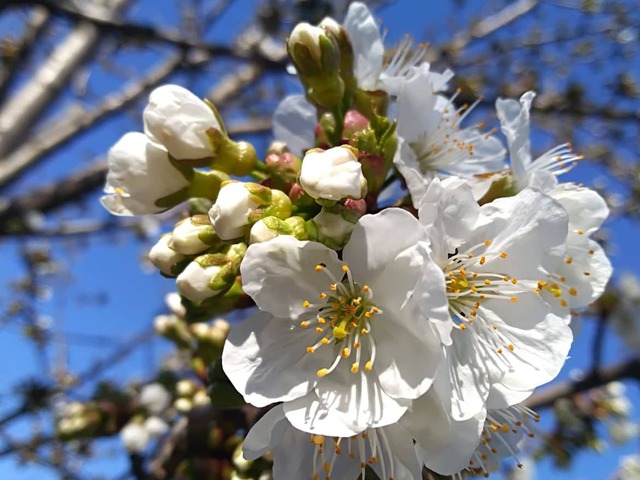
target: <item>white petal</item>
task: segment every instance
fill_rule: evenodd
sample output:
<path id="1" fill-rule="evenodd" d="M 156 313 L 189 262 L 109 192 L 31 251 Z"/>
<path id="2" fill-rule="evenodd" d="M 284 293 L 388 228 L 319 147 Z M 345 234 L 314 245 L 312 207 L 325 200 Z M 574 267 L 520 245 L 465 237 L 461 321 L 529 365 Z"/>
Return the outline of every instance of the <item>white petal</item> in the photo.
<path id="1" fill-rule="evenodd" d="M 319 382 L 315 390 L 320 400 L 328 410 L 333 410 L 336 414 L 344 417 L 343 422 L 355 431 L 360 432 L 370 427 L 380 427 L 395 423 L 404 413 L 411 402 L 407 400 L 394 399 L 385 393 L 377 377 L 370 372 L 366 373 L 361 369 L 359 373 L 353 375 L 347 362 L 342 363 L 329 375 Z"/>
<path id="2" fill-rule="evenodd" d="M 484 265 L 474 265 L 474 271 L 479 272 L 504 273 L 519 279 L 538 280 L 543 271 L 554 272 L 565 254 L 568 217 L 561 205 L 546 195 L 531 189 L 524 189 L 517 196 L 498 199 L 481 207 L 481 217 L 473 233 L 467 241 L 468 248 L 490 239 L 491 243 L 485 251 L 486 261 Z M 507 258 L 500 258 L 503 252 L 507 254 Z M 463 245 L 459 250 L 466 251 Z"/>
<path id="3" fill-rule="evenodd" d="M 566 360 L 572 340 L 572 334 L 566 320 L 548 312 L 549 308 L 542 298 L 534 294 L 521 294 L 517 303 L 489 299 L 482 305 L 480 313 L 488 323 L 497 325 L 498 329 L 514 347 L 513 352 L 503 346 L 503 354 L 495 354 L 493 362 L 488 362 L 487 366 L 492 372 L 491 377 L 499 378 L 500 372 L 504 372 L 500 382 L 509 389 L 522 392 L 535 388 L 555 378 Z M 496 369 L 495 365 L 503 365 Z"/>
<path id="4" fill-rule="evenodd" d="M 423 394 L 431 386 L 437 369 L 442 359 L 439 339 L 435 336 L 431 329 L 424 326 L 424 320 L 417 315 L 397 315 L 393 321 L 390 315 L 383 315 L 375 318 L 371 335 L 376 339 L 376 357 L 372 371 L 379 376 L 380 383 L 387 394 L 395 398 L 413 399 Z"/>
<path id="5" fill-rule="evenodd" d="M 521 98 L 519 103 L 511 99 L 498 99 L 496 102 L 496 109 L 499 120 L 500 119 L 502 132 L 507 138 L 512 172 L 519 183 L 527 184 L 527 170 L 532 160 L 531 158 L 529 132 L 529 118 L 531 105 L 535 96 L 535 92 L 530 92 L 525 93 Z"/>
<path id="6" fill-rule="evenodd" d="M 506 409 L 513 405 L 521 403 L 525 400 L 530 397 L 534 389 L 517 392 L 509 389 L 499 383 L 497 383 L 492 385 L 489 395 L 486 401 L 486 406 L 488 410 Z"/>
<path id="7" fill-rule="evenodd" d="M 280 444 L 286 431 L 291 428 L 289 423 L 285 417 L 282 404 L 274 407 L 270 410 L 256 422 L 247 434 L 242 444 L 243 455 L 246 460 L 253 460 L 261 456 L 268 451 L 273 449 Z"/>
<path id="8" fill-rule="evenodd" d="M 452 342 L 445 350 L 446 361 L 438 372 L 434 381 L 433 387 L 443 405 L 455 420 L 462 421 L 470 418 L 482 411 L 490 391 L 491 381 L 487 372 L 482 366 L 488 361 L 486 352 L 479 349 L 468 331 L 462 331 L 455 329 L 451 332 Z"/>
<path id="9" fill-rule="evenodd" d="M 435 172 L 428 171 L 423 173 L 420 168 L 416 154 L 408 142 L 401 138 L 398 138 L 398 145 L 394 157 L 394 164 L 404 179 L 407 189 L 410 191 L 413 207 L 418 208 L 423 197 L 430 182 L 435 176 Z"/>
<path id="10" fill-rule="evenodd" d="M 451 418 L 434 392 L 430 391 L 415 401 L 410 409 L 401 420 L 400 424 L 406 427 L 411 433 L 416 441 L 416 449 L 421 460 L 428 468 L 442 475 L 451 475 L 460 471 L 467 467 L 468 462 L 479 443 L 484 422 L 485 412 L 481 411 L 478 415 L 463 421 L 456 421 Z"/>
<path id="11" fill-rule="evenodd" d="M 570 232 L 583 231 L 582 235 L 587 236 L 598 230 L 604 221 L 608 216 L 609 210 L 604 199 L 596 192 L 588 188 L 582 187 L 572 184 L 562 184 L 547 193 L 565 208 L 569 216 L 569 228 Z"/>
<path id="12" fill-rule="evenodd" d="M 422 466 L 419 462 L 416 453 L 412 436 L 405 427 L 397 423 L 380 429 L 387 440 L 389 445 L 388 455 L 394 464 L 394 480 L 422 480 L 421 470 Z M 373 465 L 374 469 L 380 478 L 383 478 L 381 469 L 379 463 Z"/>
<path id="13" fill-rule="evenodd" d="M 307 394 L 318 381 L 316 371 L 332 362 L 332 348 L 321 348 L 312 354 L 305 350 L 316 342 L 317 336 L 314 331 L 301 328 L 286 319 L 276 318 L 268 314 L 260 312 L 232 328 L 224 347 L 222 358 L 224 371 L 235 387 L 244 397 L 247 402 L 255 406 L 262 407 L 275 402 L 291 400 Z"/>
<path id="14" fill-rule="evenodd" d="M 344 412 L 327 408 L 320 400 L 315 391 L 311 391 L 306 396 L 287 402 L 283 405 L 284 409 L 284 413 L 291 424 L 296 428 L 306 432 L 321 435 L 340 437 L 349 437 L 359 433 L 363 430 L 355 429 L 345 418 Z"/>
<path id="15" fill-rule="evenodd" d="M 406 211 L 396 208 L 389 208 L 377 214 L 364 216 L 360 219 L 353 231 L 350 239 L 343 252 L 343 258 L 351 270 L 356 281 L 371 284 L 398 255 L 404 251 L 427 239 L 426 234 L 417 219 Z"/>
<path id="16" fill-rule="evenodd" d="M 377 82 L 382 70 L 384 53 L 384 46 L 379 31 L 378 24 L 365 4 L 360 2 L 353 2 L 349 8 L 343 24 L 350 38 L 353 48 L 355 60 L 355 75 L 358 81 L 358 87 L 365 90 L 376 90 Z"/>
<path id="17" fill-rule="evenodd" d="M 271 313 L 275 316 L 296 319 L 302 314 L 310 310 L 302 306 L 305 300 L 313 303 L 323 291 L 327 291 L 331 282 L 326 273 L 314 271 L 317 264 L 323 264 L 339 279 L 343 276 L 336 252 L 317 242 L 300 241 L 291 236 L 279 236 L 268 242 L 253 244 L 248 248 L 247 253 L 241 265 L 241 269 L 244 291 L 253 298 L 260 309 Z"/>
<path id="18" fill-rule="evenodd" d="M 274 114 L 273 125 L 273 134 L 275 139 L 285 142 L 292 153 L 300 157 L 307 150 L 315 146 L 315 141 L 314 132 L 316 125 L 316 113 L 315 109 L 306 99 L 304 95 L 292 95 L 286 97 L 278 106 Z"/>

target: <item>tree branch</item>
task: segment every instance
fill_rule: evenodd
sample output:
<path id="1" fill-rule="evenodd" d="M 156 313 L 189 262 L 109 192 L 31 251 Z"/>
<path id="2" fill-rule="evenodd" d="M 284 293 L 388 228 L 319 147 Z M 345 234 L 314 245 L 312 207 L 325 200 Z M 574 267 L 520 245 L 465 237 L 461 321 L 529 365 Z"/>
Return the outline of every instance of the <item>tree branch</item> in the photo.
<path id="1" fill-rule="evenodd" d="M 610 382 L 623 379 L 631 379 L 640 380 L 640 358 L 634 358 L 624 362 L 616 364 L 600 369 L 581 380 L 575 381 L 566 381 L 552 384 L 536 392 L 524 402 L 526 406 L 534 410 L 540 410 L 551 407 L 557 400 L 568 397 L 581 392 L 605 385 Z"/>
<path id="2" fill-rule="evenodd" d="M 100 30 L 95 26 L 84 21 L 76 27 L 64 40 L 59 43 L 44 63 L 33 76 L 20 90 L 13 95 L 0 111 L 0 157 L 4 156 L 16 146 L 22 144 L 31 128 L 42 115 L 52 104 L 54 100 L 79 66 L 87 61 L 96 51 L 96 47 L 100 40 Z M 109 7 L 110 14 L 114 16 L 131 0 L 103 0 L 104 4 Z"/>

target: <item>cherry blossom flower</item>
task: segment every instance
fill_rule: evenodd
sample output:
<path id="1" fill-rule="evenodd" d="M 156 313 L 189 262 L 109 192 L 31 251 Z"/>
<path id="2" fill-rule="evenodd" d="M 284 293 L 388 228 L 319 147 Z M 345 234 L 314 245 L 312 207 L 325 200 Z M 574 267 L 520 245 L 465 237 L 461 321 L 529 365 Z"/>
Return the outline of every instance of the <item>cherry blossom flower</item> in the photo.
<path id="1" fill-rule="evenodd" d="M 343 261 L 339 260 L 336 252 L 318 243 L 298 240 L 289 236 L 279 236 L 268 242 L 250 245 L 241 267 L 243 287 L 262 311 L 233 329 L 225 345 L 222 359 L 225 372 L 246 401 L 260 407 L 284 400 L 286 416 L 295 427 L 308 432 L 332 436 L 352 436 L 368 428 L 393 424 L 406 411 L 410 400 L 423 394 L 431 384 L 440 360 L 441 352 L 436 336 L 430 328 L 424 328 L 424 320 L 435 310 L 445 308 L 444 279 L 429 255 L 424 231 L 413 215 L 398 209 L 389 209 L 377 214 L 363 217 L 356 226 L 343 252 Z M 431 281 L 425 284 L 421 278 L 431 272 Z M 333 410 L 331 417 L 323 414 L 326 409 Z"/>
<path id="2" fill-rule="evenodd" d="M 128 132 L 108 152 L 108 165 L 109 169 L 104 190 L 107 195 L 103 196 L 100 200 L 103 206 L 112 214 L 126 216 L 152 214 L 161 212 L 178 203 L 180 199 L 170 206 L 158 205 L 158 201 L 182 191 L 190 185 L 190 181 L 172 164 L 168 155 L 165 151 L 150 141 L 144 134 L 137 132 Z"/>
<path id="3" fill-rule="evenodd" d="M 525 399 L 532 389 L 554 378 L 565 361 L 572 337 L 567 318 L 556 315 L 541 295 L 541 281 L 561 263 L 565 253 L 568 223 L 567 214 L 559 203 L 538 191 L 527 188 L 514 197 L 500 199 L 479 208 L 475 201 L 470 188 L 459 179 L 453 178 L 445 182 L 433 181 L 424 197 L 420 210 L 420 218 L 429 233 L 434 257 L 445 277 L 450 321 L 454 326 L 450 338 L 444 337 L 446 365 L 434 382 L 434 387 L 456 420 L 467 419 L 484 409 L 492 388 L 499 388 L 507 406 Z"/>
<path id="4" fill-rule="evenodd" d="M 570 170 L 573 164 L 582 157 L 571 152 L 570 144 L 563 144 L 548 151 L 536 159 L 532 159 L 529 135 L 530 109 L 536 93 L 528 92 L 521 97 L 520 102 L 510 99 L 497 99 L 496 107 L 502 130 L 507 138 L 510 155 L 511 172 L 516 192 L 528 186 L 538 188 L 557 201 L 563 206 L 569 217 L 569 230 L 564 261 L 555 272 L 550 272 L 549 278 L 544 279 L 542 291 L 546 299 L 561 310 L 582 308 L 597 299 L 602 293 L 612 273 L 612 267 L 605 253 L 598 243 L 588 237 L 598 230 L 608 215 L 609 211 L 605 201 L 598 193 L 587 188 L 565 183 L 559 185 L 556 177 Z"/>
<path id="5" fill-rule="evenodd" d="M 463 106 L 458 109 L 453 103 L 457 94 L 449 99 L 440 93 L 447 88 L 447 83 L 454 74 L 448 71 L 442 74 L 431 72 L 428 65 L 422 65 L 411 78 L 406 79 L 397 99 L 399 144 L 393 161 L 404 178 L 411 195 L 414 206 L 418 206 L 420 201 L 432 179 L 438 177 L 457 176 L 472 180 L 477 176 L 504 169 L 505 150 L 501 143 L 490 134 L 481 132 L 477 126 L 463 128 L 461 124 L 474 107 Z M 476 194 L 478 198 L 482 196 L 491 183 L 486 183 L 485 187 Z"/>

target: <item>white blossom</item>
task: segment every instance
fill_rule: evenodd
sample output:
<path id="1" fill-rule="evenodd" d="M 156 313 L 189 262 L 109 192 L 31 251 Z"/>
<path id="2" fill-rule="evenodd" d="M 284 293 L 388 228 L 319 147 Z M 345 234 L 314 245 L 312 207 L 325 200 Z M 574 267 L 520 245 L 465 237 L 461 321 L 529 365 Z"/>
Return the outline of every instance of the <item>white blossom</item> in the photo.
<path id="1" fill-rule="evenodd" d="M 468 419 L 486 407 L 495 408 L 489 401 L 491 389 L 499 387 L 506 406 L 521 401 L 529 395 L 532 389 L 554 378 L 564 363 L 572 340 L 567 318 L 556 315 L 540 294 L 541 282 L 549 271 L 554 271 L 564 256 L 568 225 L 567 214 L 559 203 L 539 192 L 527 188 L 514 197 L 499 199 L 479 208 L 469 188 L 456 178 L 441 183 L 437 179 L 431 183 L 420 208 L 420 218 L 429 233 L 434 257 L 446 281 L 446 293 L 448 300 L 448 321 L 454 326 L 450 337 L 443 336 L 447 366 L 441 370 L 434 383 L 434 387 L 454 418 L 460 420 Z"/>
<path id="2" fill-rule="evenodd" d="M 307 152 L 303 159 L 300 175 L 300 184 L 308 195 L 316 199 L 339 200 L 346 198 L 360 199 L 366 194 L 366 180 L 362 172 L 362 167 L 353 148 L 346 146 L 339 146 L 324 151 L 315 149 Z"/>
<path id="3" fill-rule="evenodd" d="M 166 152 L 150 141 L 144 134 L 137 132 L 128 132 L 108 152 L 108 172 L 104 191 L 107 195 L 103 196 L 100 201 L 105 208 L 113 214 L 126 216 L 152 214 L 163 211 L 168 208 L 156 205 L 159 200 L 175 194 L 189 186 L 189 182 L 179 170 L 173 166 Z"/>
<path id="4" fill-rule="evenodd" d="M 453 74 L 448 71 L 442 74 L 433 72 L 426 63 L 419 68 L 413 76 L 405 81 L 397 99 L 399 144 L 394 159 L 394 163 L 404 178 L 411 195 L 414 206 L 418 206 L 420 201 L 432 179 L 437 177 L 456 176 L 475 182 L 476 176 L 504 169 L 505 150 L 501 143 L 494 137 L 479 130 L 477 126 L 463 128 L 461 124 L 473 108 L 468 106 L 456 107 L 453 102 L 456 96 L 448 98 L 441 94 Z M 479 190 L 475 197 L 481 197 L 491 184 L 483 182 L 485 187 Z"/>
<path id="5" fill-rule="evenodd" d="M 298 240 L 289 236 L 280 236 L 268 242 L 250 245 L 241 267 L 243 288 L 262 311 L 231 330 L 223 351 L 223 367 L 231 381 L 248 402 L 260 407 L 283 400 L 285 415 L 296 428 L 313 433 L 334 436 L 351 436 L 368 428 L 393 424 L 406 410 L 410 399 L 418 397 L 430 387 L 442 353 L 433 332 L 423 322 L 436 308 L 447 309 L 442 275 L 436 276 L 427 285 L 419 281 L 424 276 L 438 272 L 428 253 L 424 232 L 413 215 L 398 209 L 388 209 L 378 214 L 365 216 L 359 221 L 343 251 L 343 262 L 339 261 L 335 252 L 318 243 Z M 321 416 L 325 409 L 333 410 L 331 416 Z"/>
<path id="6" fill-rule="evenodd" d="M 145 132 L 150 139 L 166 148 L 170 155 L 179 160 L 198 159 L 212 157 L 214 153 L 210 138 L 206 133 L 208 129 L 222 130 L 222 129 L 211 108 L 203 101 L 185 88 L 175 85 L 164 85 L 151 92 L 149 103 L 143 112 L 143 116 Z"/>

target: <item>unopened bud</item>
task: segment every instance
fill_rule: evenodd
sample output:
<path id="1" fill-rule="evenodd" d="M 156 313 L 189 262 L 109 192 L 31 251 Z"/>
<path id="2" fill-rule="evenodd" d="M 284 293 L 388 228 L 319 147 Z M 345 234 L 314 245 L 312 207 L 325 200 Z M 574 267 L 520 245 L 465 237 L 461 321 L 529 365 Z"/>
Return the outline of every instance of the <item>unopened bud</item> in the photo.
<path id="1" fill-rule="evenodd" d="M 344 212 L 334 212 L 324 207 L 321 212 L 310 221 L 315 239 L 332 249 L 337 250 L 341 250 L 348 241 L 355 226 L 355 222 L 352 223 L 344 218 Z"/>
<path id="2" fill-rule="evenodd" d="M 288 191 L 297 178 L 302 164 L 301 159 L 286 150 L 278 153 L 274 152 L 269 153 L 265 159 L 266 169 L 277 188 Z"/>
<path id="3" fill-rule="evenodd" d="M 328 36 L 322 28 L 313 26 L 307 23 L 300 23 L 295 27 L 287 41 L 287 49 L 290 57 L 295 66 L 307 92 L 307 96 L 310 101 L 331 110 L 341 106 L 344 94 L 344 81 L 339 77 L 340 63 L 340 54 L 338 46 L 334 40 Z"/>
<path id="4" fill-rule="evenodd" d="M 182 263 L 186 257 L 174 249 L 172 245 L 172 234 L 164 234 L 150 250 L 148 257 L 152 264 L 164 274 L 168 276 L 175 276 L 179 274 Z"/>
<path id="5" fill-rule="evenodd" d="M 153 141 L 164 146 L 172 157 L 178 160 L 189 160 L 210 159 L 215 153 L 207 134 L 208 130 L 224 131 L 213 110 L 205 102 L 189 91 L 182 87 L 175 85 L 165 85 L 155 89 L 151 94 L 148 106 L 144 109 L 143 116 L 145 132 Z"/>
<path id="6" fill-rule="evenodd" d="M 234 281 L 237 274 L 237 270 L 230 259 L 222 253 L 201 255 L 188 264 L 181 274 L 177 277 L 176 282 L 179 293 L 191 301 L 200 302 L 212 298 L 223 293 L 230 288 Z"/>
<path id="7" fill-rule="evenodd" d="M 300 183 L 307 194 L 316 199 L 320 199 L 337 201 L 347 198 L 361 198 L 366 195 L 367 185 L 365 178 L 362 173 L 362 169 L 357 156 L 358 152 L 355 148 L 344 145 L 324 151 L 316 149 L 309 150 L 304 158 L 300 175 Z"/>
<path id="8" fill-rule="evenodd" d="M 262 185 L 254 183 L 229 182 L 223 186 L 217 201 L 212 207 L 209 213 L 210 220 L 219 236 L 224 240 L 239 238 L 247 234 L 252 224 L 267 216 L 275 216 L 282 219 L 288 218 L 291 214 L 291 202 L 287 195 L 276 189 L 272 190 Z"/>
<path id="9" fill-rule="evenodd" d="M 178 252 L 185 255 L 194 255 L 202 252 L 217 244 L 222 247 L 222 243 L 216 233 L 207 215 L 198 215 L 181 220 L 174 226 L 172 247 Z"/>

